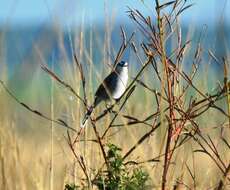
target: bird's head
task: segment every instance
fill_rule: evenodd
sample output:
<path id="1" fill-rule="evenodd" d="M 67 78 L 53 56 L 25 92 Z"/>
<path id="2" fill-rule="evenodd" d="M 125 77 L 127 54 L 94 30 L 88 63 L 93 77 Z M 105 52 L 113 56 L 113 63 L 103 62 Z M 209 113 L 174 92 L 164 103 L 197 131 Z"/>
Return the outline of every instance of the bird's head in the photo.
<path id="1" fill-rule="evenodd" d="M 128 63 L 124 61 L 120 61 L 122 62 L 119 62 L 116 66 L 115 70 L 118 72 L 120 72 L 124 70 L 124 69 L 128 67 Z"/>
<path id="2" fill-rule="evenodd" d="M 128 62 L 122 61 L 118 63 L 117 66 L 118 67 L 128 67 Z"/>

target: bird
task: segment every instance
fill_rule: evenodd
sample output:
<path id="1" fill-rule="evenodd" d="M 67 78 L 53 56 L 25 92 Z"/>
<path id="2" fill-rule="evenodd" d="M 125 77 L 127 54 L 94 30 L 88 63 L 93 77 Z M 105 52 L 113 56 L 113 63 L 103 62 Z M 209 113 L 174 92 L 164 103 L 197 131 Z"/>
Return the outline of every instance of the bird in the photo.
<path id="1" fill-rule="evenodd" d="M 106 102 L 111 100 L 112 99 L 116 101 L 119 100 L 125 91 L 126 90 L 126 86 L 128 82 L 128 62 L 123 61 L 119 61 L 113 69 L 111 73 L 107 76 L 99 86 L 94 96 L 94 101 L 92 105 L 90 106 L 85 114 L 81 123 L 81 127 L 84 128 L 85 125 L 90 116 L 93 111 L 100 103 L 104 101 Z"/>

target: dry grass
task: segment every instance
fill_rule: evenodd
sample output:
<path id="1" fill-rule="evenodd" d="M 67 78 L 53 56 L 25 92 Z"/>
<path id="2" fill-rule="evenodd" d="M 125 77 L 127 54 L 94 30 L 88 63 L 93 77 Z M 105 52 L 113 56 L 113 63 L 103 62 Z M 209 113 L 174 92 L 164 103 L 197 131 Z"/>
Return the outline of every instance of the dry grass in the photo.
<path id="1" fill-rule="evenodd" d="M 152 27 L 150 18 L 142 18 L 142 14 L 134 10 L 130 10 L 129 15 L 140 29 L 143 36 L 147 36 L 149 43 L 136 45 L 135 36 L 127 35 L 122 29 L 121 51 L 114 50 L 118 60 L 111 60 L 104 51 L 108 46 L 112 46 L 108 37 L 104 42 L 101 54 L 104 55 L 103 73 L 93 63 L 92 37 L 88 40 L 91 47 L 88 51 L 84 46 L 84 40 L 87 40 L 83 28 L 72 43 L 77 44 L 73 51 L 76 59 L 68 60 L 62 40 L 61 32 L 57 31 L 60 41 L 60 47 L 63 58 L 58 66 L 61 73 L 53 72 L 51 67 L 48 67 L 39 43 L 34 43 L 34 53 L 39 61 L 31 70 L 36 74 L 24 94 L 30 94 L 25 98 L 15 98 L 4 87 L 0 88 L 0 104 L 1 108 L 0 123 L 0 185 L 1 189 L 64 189 L 65 183 L 74 183 L 81 186 L 85 185 L 92 186 L 91 182 L 100 168 L 105 169 L 106 158 L 104 154 L 106 150 L 105 144 L 112 143 L 122 148 L 122 153 L 127 163 L 132 163 L 129 167 L 143 166 L 150 175 L 151 179 L 150 183 L 153 189 L 230 189 L 229 167 L 230 147 L 229 118 L 226 103 L 228 96 L 226 92 L 228 77 L 227 68 L 223 74 L 225 82 L 219 81 L 223 86 L 210 91 L 208 86 L 216 86 L 219 79 L 213 75 L 212 68 L 199 69 L 192 72 L 186 70 L 184 57 L 189 50 L 186 41 L 181 39 L 178 23 L 170 23 L 170 17 L 164 17 L 161 12 L 165 8 L 157 6 L 156 10 L 158 17 L 158 24 L 154 25 L 156 31 L 148 29 Z M 89 125 L 79 137 L 76 132 L 79 128 L 82 116 L 93 98 L 95 87 L 111 69 L 106 63 L 117 62 L 128 46 L 132 48 L 134 59 L 141 65 L 141 69 L 132 69 L 129 88 L 119 104 L 115 104 L 113 109 L 115 113 L 108 113 L 101 119 L 97 121 L 92 120 Z M 164 33 L 169 25 L 173 29 L 175 36 L 171 39 L 178 42 L 175 48 L 177 56 L 168 57 L 164 45 L 165 38 L 170 38 L 171 34 Z M 193 61 L 194 67 L 201 65 L 202 52 L 199 44 Z M 102 105 L 93 112 L 93 120 L 107 109 Z M 5 74 L 7 66 L 2 64 L 1 80 L 7 81 Z M 177 69 L 173 69 L 169 62 L 171 58 Z M 144 121 L 149 115 L 156 113 L 151 119 Z M 151 37 L 156 37 L 156 44 L 155 48 Z M 212 75 L 212 81 L 207 81 L 207 75 Z M 157 62 L 159 74 L 153 65 Z M 135 78 L 141 70 L 142 77 Z M 135 90 L 127 97 L 130 89 Z M 178 6 L 172 3 L 164 6 Z M 111 35 L 108 28 L 107 37 Z M 103 136 L 108 126 L 108 132 Z M 229 67 L 226 60 L 225 66 Z M 39 65 L 43 65 L 43 71 Z M 47 81 L 50 82 L 47 89 Z M 189 108 L 195 112 L 189 112 Z M 67 130 L 70 126 L 73 130 Z M 72 142 L 76 137 L 76 143 Z M 114 115 L 116 118 L 113 122 Z"/>

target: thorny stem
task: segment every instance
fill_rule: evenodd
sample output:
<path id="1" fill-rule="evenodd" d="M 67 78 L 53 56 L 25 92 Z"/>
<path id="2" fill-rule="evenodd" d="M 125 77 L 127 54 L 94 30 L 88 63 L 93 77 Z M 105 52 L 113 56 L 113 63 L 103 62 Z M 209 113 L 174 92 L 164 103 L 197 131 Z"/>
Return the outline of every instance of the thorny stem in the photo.
<path id="1" fill-rule="evenodd" d="M 102 139 L 99 134 L 96 128 L 96 126 L 92 120 L 91 124 L 92 123 L 95 134 L 97 138 L 97 140 L 99 144 L 103 157 L 107 167 L 108 170 L 109 168 L 109 163 L 108 163 L 106 154 L 102 141 Z"/>
<path id="2" fill-rule="evenodd" d="M 164 165 L 162 179 L 162 190 L 165 190 L 165 186 L 167 181 L 167 173 L 169 165 L 170 159 L 172 155 L 168 155 L 170 154 L 170 149 L 171 139 L 173 127 L 173 118 L 174 120 L 173 112 L 174 114 L 173 103 L 172 84 L 170 79 L 169 66 L 166 56 L 164 45 L 164 31 L 162 22 L 162 18 L 160 14 L 159 1 L 157 0 L 155 0 L 156 4 L 157 18 L 158 22 L 159 38 L 160 45 L 161 51 L 161 61 L 163 65 L 164 73 L 161 90 L 162 95 L 165 88 L 165 79 L 167 82 L 167 88 L 169 103 L 169 123 L 167 135 L 167 139 L 165 148 L 165 152 Z M 161 113 L 161 122 L 163 117 L 163 116 Z"/>

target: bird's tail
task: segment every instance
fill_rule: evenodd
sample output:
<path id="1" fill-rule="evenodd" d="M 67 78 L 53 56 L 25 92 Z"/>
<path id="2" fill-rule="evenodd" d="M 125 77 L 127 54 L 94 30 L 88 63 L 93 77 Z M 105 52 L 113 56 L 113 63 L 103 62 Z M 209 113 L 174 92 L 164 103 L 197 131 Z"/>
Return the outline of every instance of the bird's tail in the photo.
<path id="1" fill-rule="evenodd" d="M 90 106 L 85 115 L 84 116 L 83 121 L 82 119 L 81 127 L 84 128 L 86 123 L 90 116 L 93 110 L 94 106 Z"/>

